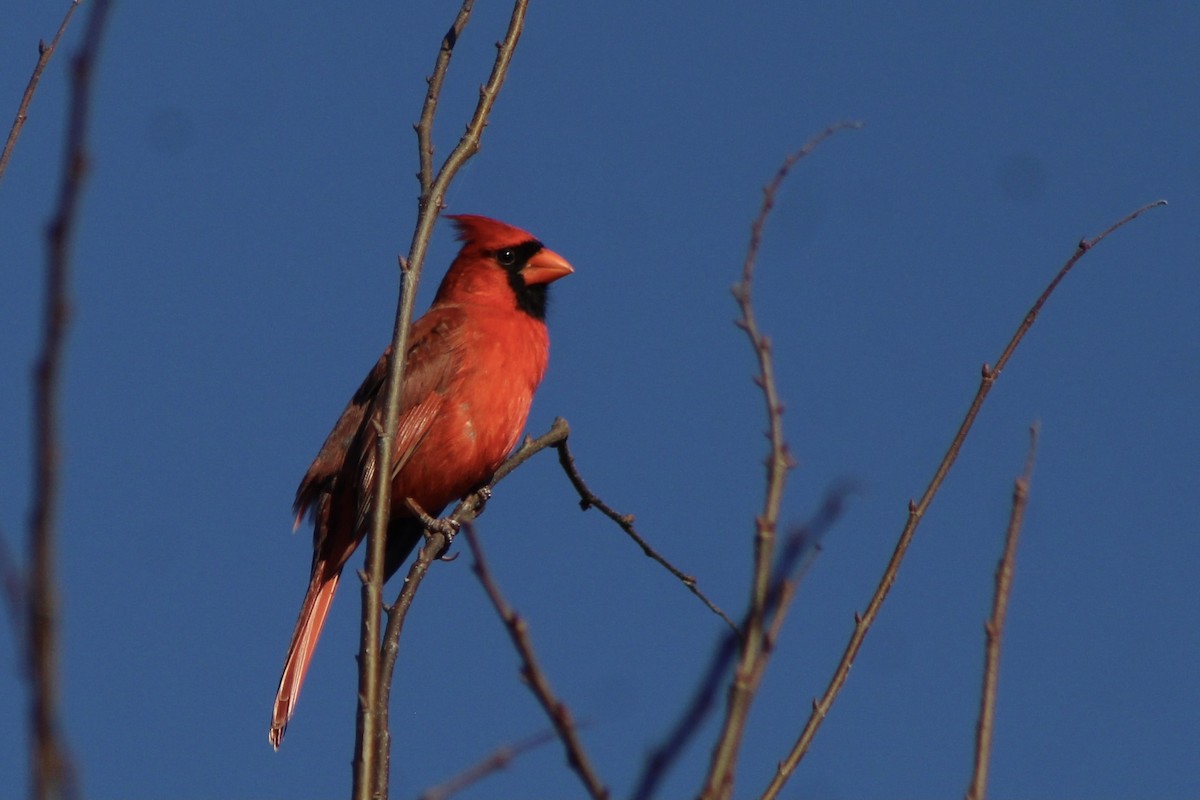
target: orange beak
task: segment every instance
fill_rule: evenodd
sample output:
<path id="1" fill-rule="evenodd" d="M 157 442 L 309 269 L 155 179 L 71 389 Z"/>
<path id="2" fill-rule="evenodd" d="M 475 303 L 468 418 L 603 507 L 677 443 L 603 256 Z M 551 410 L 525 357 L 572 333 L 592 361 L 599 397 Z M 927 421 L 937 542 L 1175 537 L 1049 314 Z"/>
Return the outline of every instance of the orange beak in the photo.
<path id="1" fill-rule="evenodd" d="M 536 253 L 519 272 L 527 285 L 548 284 L 574 272 L 573 268 L 564 258 L 549 249 L 543 248 Z"/>

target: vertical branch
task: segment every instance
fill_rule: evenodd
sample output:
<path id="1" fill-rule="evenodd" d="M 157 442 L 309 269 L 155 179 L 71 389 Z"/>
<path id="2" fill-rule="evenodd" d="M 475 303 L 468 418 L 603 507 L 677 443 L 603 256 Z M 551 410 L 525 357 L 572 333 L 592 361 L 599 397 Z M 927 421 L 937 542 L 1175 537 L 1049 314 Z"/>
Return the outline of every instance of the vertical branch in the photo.
<path id="1" fill-rule="evenodd" d="M 373 778 L 377 797 L 386 797 L 390 779 L 390 738 L 389 711 L 391 679 L 399 652 L 399 636 L 416 593 L 427 574 L 430 565 L 449 548 L 451 540 L 444 531 L 429 531 L 410 568 L 396 602 L 386 608 L 386 623 L 379 652 L 377 705 L 378 731 L 378 744 Z"/>
<path id="2" fill-rule="evenodd" d="M 95 0 L 82 45 L 73 62 L 70 103 L 63 169 L 56 212 L 46 230 L 47 258 L 42 347 L 35 369 L 34 410 L 35 445 L 34 491 L 30 525 L 30 568 L 27 609 L 28 652 L 31 688 L 30 722 L 33 744 L 31 752 L 31 794 L 38 800 L 75 795 L 75 786 L 69 759 L 61 737 L 58 704 L 58 618 L 55 565 L 56 516 L 59 488 L 58 405 L 65 337 L 69 314 L 68 291 L 71 244 L 87 167 L 85 140 L 89 115 L 92 72 L 109 6 L 108 0 Z"/>
<path id="3" fill-rule="evenodd" d="M 1031 307 L 998 358 L 994 368 L 984 363 L 979 387 L 953 439 L 919 501 L 909 501 L 907 520 L 884 572 L 864 612 L 855 614 L 855 627 L 822 697 L 814 700 L 808 721 L 787 756 L 780 763 L 775 776 L 762 796 L 766 800 L 776 797 L 810 746 L 812 740 L 848 677 L 852 665 L 897 576 L 899 568 L 919 524 L 955 461 L 991 388 L 1056 288 L 1083 256 L 1108 236 L 1149 210 L 1167 204 L 1163 199 L 1146 205 L 1120 219 L 1094 238 L 1081 240 L 1072 254 Z"/>
<path id="4" fill-rule="evenodd" d="M 464 0 L 454 21 L 442 41 L 433 71 L 427 81 L 428 87 L 419 122 L 414 126 L 418 137 L 419 167 L 418 178 L 420 185 L 420 195 L 422 199 L 430 193 L 434 176 L 433 171 L 433 158 L 434 150 L 432 136 L 433 123 L 443 84 L 455 46 L 471 16 L 474 0 Z"/>
<path id="5" fill-rule="evenodd" d="M 380 681 L 391 682 L 392 675 L 380 673 L 380 618 L 382 611 L 383 569 L 390 504 L 393 446 L 397 430 L 402 383 L 416 291 L 432 231 L 443 204 L 445 192 L 462 165 L 479 150 L 481 135 L 507 72 L 521 34 L 528 0 L 516 0 L 505 39 L 498 45 L 498 53 L 487 83 L 481 89 L 479 102 L 462 138 L 443 164 L 426 191 L 424 165 L 419 176 L 422 184 L 417 223 L 407 259 L 401 259 L 401 281 L 391 349 L 383 428 L 377 440 L 377 479 L 374 486 L 372 525 L 367 538 L 366 573 L 363 583 L 361 632 L 359 656 L 359 696 L 357 716 L 353 796 L 357 800 L 386 796 L 388 734 L 385 729 L 386 710 L 380 708 Z M 470 2 L 464 2 L 435 63 L 435 76 L 445 72 L 455 39 L 470 16 Z M 418 130 L 419 159 L 432 159 L 430 133 L 437 100 L 427 96 Z"/>
<path id="6" fill-rule="evenodd" d="M 19 135 L 27 118 L 27 112 L 43 72 L 54 53 L 78 5 L 81 0 L 71 0 L 69 7 L 55 35 L 49 44 L 39 41 L 39 57 L 21 100 L 17 113 L 3 149 L 0 153 L 0 179 L 2 179 Z"/>
<path id="7" fill-rule="evenodd" d="M 726 717 L 713 753 L 710 769 L 701 797 L 724 798 L 731 794 L 733 774 L 746 718 L 761 674 L 758 662 L 766 657 L 764 646 L 764 630 L 773 560 L 777 523 L 787 472 L 795 464 L 784 440 L 782 421 L 783 407 L 776 388 L 770 341 L 758 328 L 751 295 L 753 273 L 765 223 L 774 205 L 776 194 L 793 167 L 823 141 L 842 129 L 862 127 L 860 123 L 847 122 L 833 125 L 815 136 L 786 158 L 764 190 L 760 210 L 751 227 L 751 234 L 740 282 L 731 290 L 742 314 L 736 323 L 748 336 L 760 369 L 754 380 L 762 391 L 766 407 L 770 448 L 766 463 L 766 489 L 762 509 L 755 523 L 754 563 L 749 610 L 742 632 L 741 652 L 727 700 Z"/>
<path id="8" fill-rule="evenodd" d="M 985 664 L 981 694 L 980 712 L 976 730 L 976 744 L 973 775 L 966 795 L 967 800 L 985 800 L 995 712 L 995 705 L 1003 630 L 1011 588 L 1015 557 L 1026 507 L 1038 441 L 1038 428 L 1035 424 L 1030 430 L 1030 443 L 1022 474 L 1015 480 L 1010 518 L 1006 534 L 1003 554 L 996 571 L 992 614 L 985 626 Z"/>

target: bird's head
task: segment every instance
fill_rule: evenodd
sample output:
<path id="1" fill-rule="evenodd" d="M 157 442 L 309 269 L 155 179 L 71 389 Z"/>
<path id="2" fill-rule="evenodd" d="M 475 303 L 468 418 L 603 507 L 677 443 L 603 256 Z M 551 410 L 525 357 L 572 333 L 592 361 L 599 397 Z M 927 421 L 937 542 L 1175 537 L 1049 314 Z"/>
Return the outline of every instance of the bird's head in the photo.
<path id="1" fill-rule="evenodd" d="M 571 265 L 561 256 L 545 247 L 540 241 L 526 231 L 484 216 L 462 214 L 449 216 L 455 225 L 463 245 L 440 286 L 435 302 L 460 302 L 515 303 L 516 308 L 539 320 L 545 319 L 548 284 L 573 272 Z"/>

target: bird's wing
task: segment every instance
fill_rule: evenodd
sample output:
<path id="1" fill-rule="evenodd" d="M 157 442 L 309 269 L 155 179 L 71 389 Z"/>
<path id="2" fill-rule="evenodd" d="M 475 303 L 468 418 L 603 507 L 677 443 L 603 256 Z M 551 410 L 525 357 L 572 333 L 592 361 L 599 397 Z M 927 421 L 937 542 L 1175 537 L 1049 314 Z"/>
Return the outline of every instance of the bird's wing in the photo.
<path id="1" fill-rule="evenodd" d="M 326 439 L 317 455 L 299 484 L 294 502 L 295 525 L 298 527 L 305 513 L 311 509 L 316 517 L 321 515 L 320 499 L 331 491 L 334 480 L 341 472 L 348 452 L 355 438 L 359 435 L 367 409 L 373 403 L 386 376 L 390 348 L 383 353 L 355 393 Z"/>
<path id="2" fill-rule="evenodd" d="M 439 307 L 432 310 L 415 323 L 411 332 L 396 435 L 393 449 L 392 478 L 404 467 L 425 438 L 447 399 L 458 358 L 462 311 L 455 307 Z M 362 445 L 358 450 L 359 468 L 357 485 L 358 497 L 355 529 L 358 534 L 365 534 L 363 527 L 372 506 L 376 476 L 377 440 L 384 427 L 386 412 L 386 394 L 384 381 L 376 389 L 369 418 L 363 424 L 358 437 Z"/>

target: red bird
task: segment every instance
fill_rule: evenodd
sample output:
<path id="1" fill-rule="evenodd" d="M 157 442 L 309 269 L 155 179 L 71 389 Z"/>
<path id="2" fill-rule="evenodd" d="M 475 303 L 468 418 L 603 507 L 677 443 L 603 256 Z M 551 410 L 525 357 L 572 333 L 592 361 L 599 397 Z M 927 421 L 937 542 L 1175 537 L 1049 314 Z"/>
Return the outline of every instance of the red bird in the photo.
<path id="1" fill-rule="evenodd" d="M 568 262 L 525 231 L 480 215 L 452 216 L 464 245 L 444 277 L 429 311 L 412 326 L 393 457 L 393 476 L 384 579 L 392 577 L 422 537 L 422 523 L 409 512 L 404 499 L 411 498 L 431 516 L 490 480 L 520 438 L 535 391 L 547 367 L 549 342 L 545 320 L 548 284 L 573 272 Z M 344 567 L 370 527 L 378 429 L 383 427 L 390 346 L 357 390 L 298 487 L 294 505 L 297 523 L 311 510 L 314 525 L 311 578 L 291 640 L 275 700 L 269 738 L 275 749 L 281 743 Z"/>

